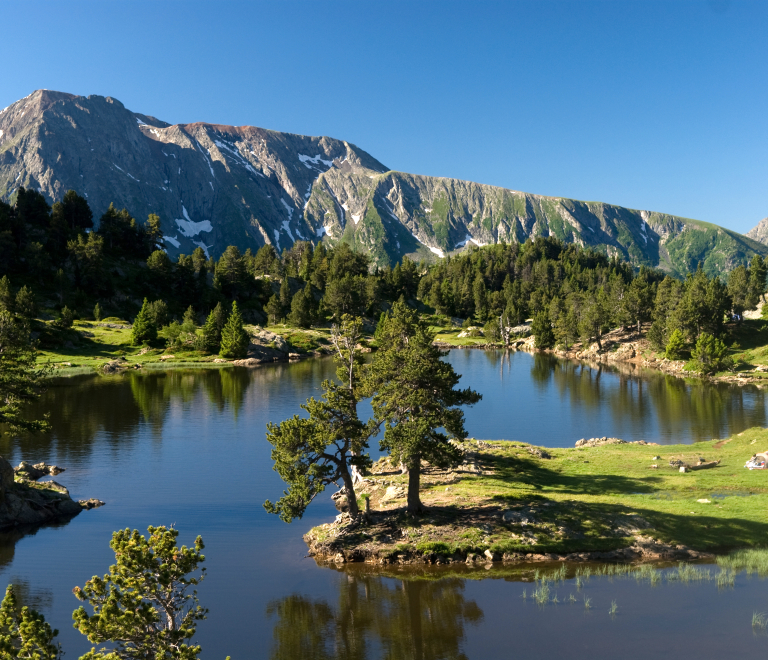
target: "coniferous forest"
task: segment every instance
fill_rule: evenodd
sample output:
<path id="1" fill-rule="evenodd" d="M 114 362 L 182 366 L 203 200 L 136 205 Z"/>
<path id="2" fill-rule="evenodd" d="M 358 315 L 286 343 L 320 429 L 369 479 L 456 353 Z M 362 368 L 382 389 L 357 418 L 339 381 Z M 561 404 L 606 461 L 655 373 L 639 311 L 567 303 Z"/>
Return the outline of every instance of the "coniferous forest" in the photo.
<path id="1" fill-rule="evenodd" d="M 657 270 L 635 269 L 616 258 L 549 237 L 472 249 L 429 265 L 404 259 L 393 268 L 380 268 L 342 242 L 335 245 L 298 241 L 279 255 L 271 244 L 245 253 L 229 245 L 217 260 L 200 248 L 172 261 L 165 251 L 159 216 L 152 215 L 142 222 L 111 206 L 96 223 L 87 201 L 72 190 L 51 207 L 41 193 L 20 188 L 13 205 L 0 202 L 0 243 L 4 257 L 0 266 L 0 305 L 20 317 L 39 320 L 38 334 L 41 344 L 56 346 L 58 329 L 67 329 L 77 318 L 120 318 L 134 323 L 133 342 L 150 344 L 160 340 L 233 357 L 243 355 L 242 323 L 275 325 L 281 321 L 299 329 L 340 320 L 345 313 L 377 321 L 399 299 L 420 312 L 445 317 L 443 321 L 482 327 L 489 342 L 507 341 L 528 318 L 538 348 L 568 347 L 577 341 L 600 344 L 602 335 L 611 328 L 649 325 L 648 339 L 671 358 L 698 349 L 723 356 L 728 339 L 724 333 L 726 320 L 740 320 L 745 310 L 754 309 L 765 291 L 766 265 L 759 255 L 748 265 L 737 265 L 724 280 L 706 275 L 701 268 L 681 282 Z M 224 331 L 232 314 L 237 318 Z"/>

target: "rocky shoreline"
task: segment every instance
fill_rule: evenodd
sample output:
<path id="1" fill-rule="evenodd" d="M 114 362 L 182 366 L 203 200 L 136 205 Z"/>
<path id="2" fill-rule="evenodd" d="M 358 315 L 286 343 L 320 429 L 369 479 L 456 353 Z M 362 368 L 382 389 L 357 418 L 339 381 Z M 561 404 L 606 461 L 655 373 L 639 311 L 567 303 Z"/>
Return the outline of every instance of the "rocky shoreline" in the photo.
<path id="1" fill-rule="evenodd" d="M 65 469 L 43 463 L 33 465 L 23 461 L 15 470 L 8 461 L 0 456 L 0 529 L 22 526 L 34 526 L 72 518 L 82 511 L 102 506 L 104 502 L 93 498 L 79 501 L 73 500 L 65 487 L 54 481 L 37 481 L 44 476 L 55 476 Z"/>
<path id="2" fill-rule="evenodd" d="M 585 350 L 580 342 L 575 343 L 567 350 L 557 349 L 536 349 L 533 335 L 511 340 L 507 349 L 519 351 L 547 353 L 563 359 L 577 360 L 595 365 L 607 364 L 617 366 L 624 364 L 658 371 L 678 377 L 696 377 L 715 382 L 731 383 L 740 385 L 755 384 L 759 387 L 767 385 L 768 369 L 758 366 L 750 373 L 739 372 L 711 376 L 694 371 L 688 371 L 684 369 L 686 362 L 682 360 L 670 360 L 665 357 L 659 357 L 646 336 L 647 331 L 650 326 L 646 325 L 639 334 L 635 329 L 615 329 L 605 334 L 601 339 L 602 347 L 594 343 Z M 504 349 L 503 345 L 496 343 L 480 343 L 468 345 L 455 345 L 449 342 L 441 341 L 435 343 L 443 349 L 468 349 L 495 350 Z"/>

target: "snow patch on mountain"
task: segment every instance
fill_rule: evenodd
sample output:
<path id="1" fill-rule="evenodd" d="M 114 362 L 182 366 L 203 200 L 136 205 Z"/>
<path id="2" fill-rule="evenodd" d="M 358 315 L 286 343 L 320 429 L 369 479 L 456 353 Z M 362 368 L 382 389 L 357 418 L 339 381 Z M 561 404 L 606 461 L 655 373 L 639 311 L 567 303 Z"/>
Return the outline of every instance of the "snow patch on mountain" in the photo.
<path id="1" fill-rule="evenodd" d="M 311 157 L 304 154 L 298 154 L 298 159 L 309 169 L 321 169 L 317 167 L 313 168 L 309 163 L 311 163 L 316 166 L 320 163 L 324 164 L 326 166 L 326 170 L 330 168 L 333 164 L 333 160 L 326 160 L 322 158 L 322 154 L 318 154 L 317 156 Z"/>
<path id="2" fill-rule="evenodd" d="M 289 221 L 283 221 L 282 224 L 283 230 L 290 236 L 292 243 L 295 243 L 296 241 L 291 231 Z"/>
<path id="3" fill-rule="evenodd" d="M 289 215 L 289 220 L 292 220 L 292 215 L 294 211 L 294 209 L 290 207 L 286 201 L 285 200 L 281 198 L 281 200 L 280 200 L 282 204 L 285 208 Z"/>

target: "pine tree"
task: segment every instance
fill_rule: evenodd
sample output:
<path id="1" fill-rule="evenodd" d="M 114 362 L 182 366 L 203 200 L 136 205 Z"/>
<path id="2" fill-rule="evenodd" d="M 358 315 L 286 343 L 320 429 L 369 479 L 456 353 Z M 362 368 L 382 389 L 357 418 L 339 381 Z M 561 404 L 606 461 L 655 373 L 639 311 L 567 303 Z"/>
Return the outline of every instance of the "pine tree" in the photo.
<path id="1" fill-rule="evenodd" d="M 358 348 L 361 334 L 361 320 L 348 316 L 342 317 L 341 325 L 333 329 L 332 340 L 336 349 L 337 377 L 342 384 L 329 380 L 322 382 L 323 398 L 319 401 L 311 398 L 301 406 L 309 415 L 308 419 L 297 415 L 279 424 L 268 423 L 267 439 L 273 446 L 271 456 L 275 463 L 274 468 L 289 487 L 277 502 L 266 501 L 264 507 L 268 512 L 276 514 L 286 522 L 302 517 L 310 502 L 332 483 L 342 482 L 345 492 L 350 514 L 354 517 L 359 513 L 353 479 L 354 470 L 369 465 L 370 459 L 362 452 L 367 448 L 369 440 L 378 432 L 380 425 L 374 419 L 365 424 L 360 421 L 357 412 L 357 403 L 368 394 L 367 383 L 362 370 L 363 358 Z"/>
<path id="2" fill-rule="evenodd" d="M 54 643 L 54 639 L 58 636 L 58 631 L 51 628 L 42 615 L 26 606 L 20 608 L 12 585 L 8 585 L 0 607 L 0 657 L 7 660 L 24 659 L 47 660 L 59 660 L 63 655 L 59 644 Z"/>
<path id="3" fill-rule="evenodd" d="M 219 354 L 225 358 L 233 358 L 238 359 L 246 356 L 250 340 L 249 336 L 243 326 L 243 320 L 235 302 L 233 302 L 231 313 L 222 331 L 221 338 L 221 342 Z"/>
<path id="4" fill-rule="evenodd" d="M 101 320 L 102 315 L 102 311 L 100 306 L 98 302 L 97 302 L 94 307 L 93 314 L 94 318 L 97 322 Z"/>
<path id="5" fill-rule="evenodd" d="M 5 310 L 9 312 L 14 312 L 14 297 L 12 293 L 9 279 L 7 276 L 3 276 L 0 280 L 0 310 Z"/>
<path id="6" fill-rule="evenodd" d="M 222 333 L 222 331 L 226 323 L 225 313 L 221 303 L 218 303 L 209 315 L 202 329 L 202 333 L 201 337 L 202 349 L 210 353 L 218 353 L 220 349 Z"/>
<path id="7" fill-rule="evenodd" d="M 154 342 L 157 338 L 157 328 L 151 308 L 145 297 L 142 307 L 134 321 L 132 329 L 132 345 L 138 345 Z"/>
<path id="8" fill-rule="evenodd" d="M 282 281 L 279 292 L 279 300 L 281 308 L 281 317 L 286 316 L 290 310 L 292 297 L 291 296 L 290 287 L 288 279 L 288 276 L 285 276 Z"/>
<path id="9" fill-rule="evenodd" d="M 754 309 L 761 300 L 766 290 L 766 278 L 768 275 L 768 267 L 765 260 L 761 256 L 756 254 L 751 261 L 749 270 L 750 278 L 749 284 L 750 290 L 750 306 Z"/>
<path id="10" fill-rule="evenodd" d="M 197 322 L 196 315 L 192 306 L 190 305 L 184 313 L 182 320 L 182 331 L 188 333 L 194 333 L 197 326 Z"/>
<path id="11" fill-rule="evenodd" d="M 56 326 L 62 329 L 68 329 L 72 327 L 75 318 L 75 314 L 71 309 L 64 305 L 60 313 L 60 317 L 55 322 Z"/>
<path id="12" fill-rule="evenodd" d="M 24 431 L 35 431 L 47 428 L 47 423 L 28 419 L 22 410 L 22 405 L 38 398 L 42 390 L 44 379 L 48 374 L 47 369 L 41 369 L 36 366 L 37 353 L 30 336 L 29 324 L 18 319 L 6 310 L 0 310 L 0 424 L 4 427 L 0 434 L 4 432 L 17 433 Z"/>
<path id="13" fill-rule="evenodd" d="M 16 313 L 28 321 L 34 318 L 37 314 L 37 308 L 34 296 L 31 290 L 25 285 L 17 293 L 14 305 Z"/>
<path id="14" fill-rule="evenodd" d="M 208 611 L 199 605 L 196 588 L 205 577 L 205 568 L 196 576 L 190 576 L 204 560 L 202 539 L 198 535 L 192 547 L 176 545 L 178 531 L 172 528 L 149 526 L 147 539 L 136 530 L 125 529 L 114 533 L 110 545 L 115 554 L 116 562 L 102 578 L 94 576 L 82 588 L 76 587 L 73 592 L 79 600 L 87 602 L 95 611 L 90 616 L 82 606 L 73 613 L 74 627 L 99 647 L 82 656 L 81 660 L 124 660 L 142 658 L 165 658 L 169 660 L 193 660 L 199 657 L 201 646 L 189 644 L 196 631 L 197 622 L 206 618 Z"/>
<path id="15" fill-rule="evenodd" d="M 303 328 L 309 328 L 312 323 L 314 314 L 312 309 L 314 301 L 311 289 L 311 286 L 308 282 L 304 289 L 298 291 L 294 296 L 291 303 L 291 312 L 288 319 L 290 325 Z"/>
<path id="16" fill-rule="evenodd" d="M 555 343 L 555 335 L 552 329 L 552 325 L 548 312 L 542 311 L 534 314 L 531 325 L 531 331 L 535 338 L 535 347 L 538 349 L 544 349 L 553 347 Z"/>
<path id="17" fill-rule="evenodd" d="M 679 360 L 682 356 L 682 354 L 685 349 L 685 338 L 683 332 L 679 329 L 675 329 L 670 335 L 665 351 L 666 358 L 672 360 Z"/>
<path id="18" fill-rule="evenodd" d="M 441 430 L 460 440 L 465 439 L 464 416 L 460 406 L 475 404 L 482 396 L 471 389 L 461 390 L 454 389 L 460 378 L 451 365 L 440 358 L 448 354 L 433 346 L 434 335 L 416 313 L 399 301 L 393 306 L 392 315 L 387 323 L 371 366 L 368 387 L 373 392 L 372 405 L 375 419 L 386 427 L 380 448 L 388 450 L 395 463 L 404 465 L 409 472 L 407 507 L 409 512 L 418 513 L 423 509 L 419 494 L 422 459 L 437 467 L 455 467 L 462 461 L 462 454 Z"/>
<path id="19" fill-rule="evenodd" d="M 276 325 L 282 314 L 282 307 L 277 295 L 272 295 L 267 304 L 265 311 L 268 317 L 268 324 Z"/>

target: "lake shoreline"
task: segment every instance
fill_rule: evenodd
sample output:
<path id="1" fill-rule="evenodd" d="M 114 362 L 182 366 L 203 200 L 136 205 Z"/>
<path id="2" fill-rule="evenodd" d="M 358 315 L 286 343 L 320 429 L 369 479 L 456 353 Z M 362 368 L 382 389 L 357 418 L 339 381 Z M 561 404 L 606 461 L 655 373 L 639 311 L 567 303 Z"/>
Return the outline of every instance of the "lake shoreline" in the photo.
<path id="1" fill-rule="evenodd" d="M 376 565 L 405 564 L 473 564 L 543 562 L 635 562 L 711 560 L 718 554 L 742 547 L 768 546 L 768 524 L 763 513 L 768 503 L 768 471 L 747 471 L 741 466 L 751 454 L 768 448 L 768 429 L 751 429 L 726 440 L 665 447 L 644 443 L 607 443 L 569 449 L 545 449 L 524 443 L 471 441 L 462 443 L 465 460 L 456 470 L 439 470 L 424 466 L 421 496 L 427 513 L 410 517 L 404 507 L 406 477 L 382 458 L 358 487 L 358 497 L 370 496 L 371 514 L 354 520 L 343 512 L 332 522 L 315 527 L 304 536 L 310 555 L 320 564 L 366 563 Z M 689 465 L 701 458 L 720 461 L 713 469 L 680 472 L 677 462 Z"/>

